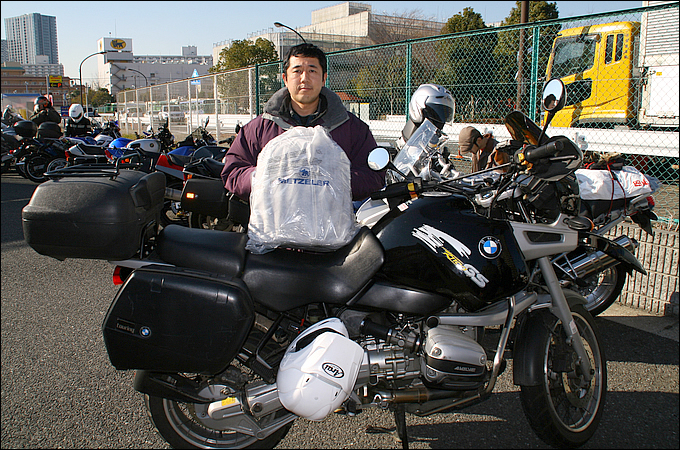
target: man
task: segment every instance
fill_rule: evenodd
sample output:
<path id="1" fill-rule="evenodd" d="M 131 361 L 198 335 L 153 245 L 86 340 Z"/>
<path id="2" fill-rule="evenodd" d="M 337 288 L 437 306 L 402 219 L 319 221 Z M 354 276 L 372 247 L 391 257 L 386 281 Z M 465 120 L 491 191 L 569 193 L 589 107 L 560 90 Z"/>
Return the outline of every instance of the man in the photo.
<path id="1" fill-rule="evenodd" d="M 494 162 L 492 154 L 495 147 L 498 143 L 493 137 L 491 133 L 487 133 L 483 135 L 475 127 L 469 126 L 462 129 L 459 135 L 459 156 L 463 153 L 472 153 L 472 173 L 494 166 Z"/>
<path id="2" fill-rule="evenodd" d="M 70 137 L 76 137 L 89 135 L 92 131 L 91 123 L 89 119 L 84 116 L 84 110 L 81 104 L 73 103 L 69 109 L 69 117 L 67 121 L 65 136 Z"/>
<path id="3" fill-rule="evenodd" d="M 226 189 L 244 200 L 248 200 L 251 192 L 251 177 L 257 165 L 257 157 L 269 141 L 294 126 L 313 127 L 319 124 L 328 129 L 332 138 L 345 152 L 351 164 L 351 183 L 353 200 L 362 200 L 384 186 L 384 173 L 371 171 L 367 164 L 367 154 L 378 146 L 368 126 L 356 116 L 346 110 L 339 97 L 325 86 L 327 74 L 327 65 L 325 53 L 315 45 L 304 43 L 291 48 L 286 57 L 282 74 L 285 86 L 275 93 L 265 105 L 263 114 L 252 120 L 241 128 L 224 159 L 226 163 L 221 175 Z"/>
<path id="4" fill-rule="evenodd" d="M 54 122 L 61 125 L 61 116 L 53 107 L 50 101 L 44 96 L 38 96 L 34 102 L 34 114 L 28 119 L 34 122 L 38 126 L 44 122 Z"/>

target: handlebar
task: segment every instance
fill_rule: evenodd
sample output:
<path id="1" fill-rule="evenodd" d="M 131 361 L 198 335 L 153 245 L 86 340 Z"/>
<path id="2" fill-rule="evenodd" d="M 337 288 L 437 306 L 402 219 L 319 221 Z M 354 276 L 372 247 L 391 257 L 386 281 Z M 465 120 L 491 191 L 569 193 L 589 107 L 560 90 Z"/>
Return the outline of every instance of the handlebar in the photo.
<path id="1" fill-rule="evenodd" d="M 382 190 L 371 194 L 371 199 L 373 200 L 394 198 L 397 197 L 407 197 L 416 198 L 418 192 L 422 191 L 422 181 L 419 177 L 412 181 L 400 182 L 389 185 Z"/>
<path id="2" fill-rule="evenodd" d="M 545 145 L 526 149 L 523 153 L 525 160 L 530 163 L 534 163 L 542 159 L 553 156 L 559 151 L 563 149 L 563 142 L 558 140 L 549 143 Z"/>

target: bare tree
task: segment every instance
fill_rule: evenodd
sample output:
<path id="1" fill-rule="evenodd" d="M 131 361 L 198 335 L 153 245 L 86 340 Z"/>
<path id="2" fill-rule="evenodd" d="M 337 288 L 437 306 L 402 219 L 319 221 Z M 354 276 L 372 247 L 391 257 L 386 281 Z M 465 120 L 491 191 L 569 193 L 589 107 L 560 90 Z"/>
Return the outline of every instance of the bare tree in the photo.
<path id="1" fill-rule="evenodd" d="M 375 45 L 411 39 L 415 39 L 439 34 L 440 28 L 436 19 L 431 17 L 425 17 L 420 9 L 403 12 L 404 13 L 384 14 L 371 14 L 371 18 L 369 24 L 369 37 Z"/>

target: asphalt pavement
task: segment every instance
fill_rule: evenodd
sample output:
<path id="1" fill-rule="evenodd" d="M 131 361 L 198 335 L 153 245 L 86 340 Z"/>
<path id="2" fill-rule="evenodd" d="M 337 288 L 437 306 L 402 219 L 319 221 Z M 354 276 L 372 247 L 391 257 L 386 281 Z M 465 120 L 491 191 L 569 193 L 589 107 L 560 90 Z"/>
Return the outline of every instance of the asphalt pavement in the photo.
<path id="1" fill-rule="evenodd" d="M 2 174 L 1 247 L 2 254 L 1 363 L 1 448 L 169 448 L 148 420 L 141 395 L 132 388 L 133 372 L 118 372 L 109 363 L 101 333 L 102 322 L 117 289 L 111 282 L 113 266 L 104 261 L 80 260 L 59 261 L 37 254 L 23 241 L 20 214 L 37 185 L 14 174 Z M 659 317 L 616 304 L 596 320 L 608 364 L 608 391 L 604 413 L 598 430 L 583 448 L 679 448 L 678 318 Z M 411 448 L 545 448 L 529 426 L 521 407 L 518 387 L 512 384 L 512 361 L 508 363 L 490 399 L 461 411 L 424 417 L 406 416 Z M 354 417 L 332 415 L 320 423 L 298 419 L 277 448 L 402 448 L 393 435 L 394 421 L 390 413 L 372 408 Z M 55 236 L 55 239 L 69 239 L 73 236 Z"/>

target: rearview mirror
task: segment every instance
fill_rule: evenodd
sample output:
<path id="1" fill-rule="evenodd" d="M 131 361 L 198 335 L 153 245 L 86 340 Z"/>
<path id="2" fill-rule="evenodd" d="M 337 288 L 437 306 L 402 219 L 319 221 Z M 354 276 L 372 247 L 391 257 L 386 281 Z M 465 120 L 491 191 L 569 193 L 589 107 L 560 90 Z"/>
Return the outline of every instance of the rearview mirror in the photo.
<path id="1" fill-rule="evenodd" d="M 389 161 L 389 152 L 385 149 L 381 147 L 377 147 L 369 153 L 368 158 L 368 165 L 371 170 L 378 171 L 385 169 L 388 165 Z"/>
<path id="2" fill-rule="evenodd" d="M 560 79 L 551 79 L 545 86 L 543 90 L 542 102 L 542 106 L 545 111 L 555 113 L 563 108 L 566 102 L 566 98 L 567 96 L 564 84 Z"/>

